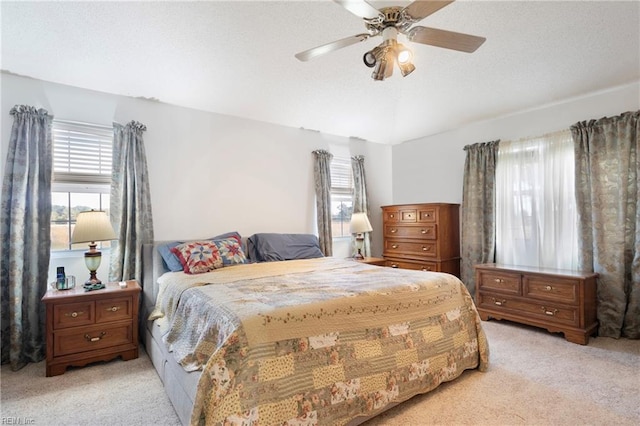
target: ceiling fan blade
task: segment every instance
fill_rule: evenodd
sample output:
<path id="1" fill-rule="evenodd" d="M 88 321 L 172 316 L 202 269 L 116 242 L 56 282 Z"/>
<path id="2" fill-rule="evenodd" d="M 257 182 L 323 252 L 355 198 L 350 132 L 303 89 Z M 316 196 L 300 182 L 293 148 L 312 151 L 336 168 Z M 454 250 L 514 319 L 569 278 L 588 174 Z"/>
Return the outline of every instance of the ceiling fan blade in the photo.
<path id="1" fill-rule="evenodd" d="M 374 19 L 382 16 L 381 12 L 377 9 L 372 6 L 364 0 L 332 0 L 339 4 L 350 12 L 357 16 L 361 18 L 370 19 Z"/>
<path id="2" fill-rule="evenodd" d="M 410 16 L 413 22 L 416 22 L 434 13 L 456 0 L 444 1 L 432 1 L 416 0 L 403 9 L 403 13 Z"/>
<path id="3" fill-rule="evenodd" d="M 295 54 L 296 58 L 301 61 L 307 61 L 318 56 L 349 46 L 353 44 L 367 40 L 371 36 L 368 34 L 358 34 L 323 45 Z"/>
<path id="4" fill-rule="evenodd" d="M 427 27 L 418 26 L 410 29 L 407 33 L 407 37 L 410 41 L 439 47 L 471 53 L 478 49 L 487 39 L 482 37 Z"/>

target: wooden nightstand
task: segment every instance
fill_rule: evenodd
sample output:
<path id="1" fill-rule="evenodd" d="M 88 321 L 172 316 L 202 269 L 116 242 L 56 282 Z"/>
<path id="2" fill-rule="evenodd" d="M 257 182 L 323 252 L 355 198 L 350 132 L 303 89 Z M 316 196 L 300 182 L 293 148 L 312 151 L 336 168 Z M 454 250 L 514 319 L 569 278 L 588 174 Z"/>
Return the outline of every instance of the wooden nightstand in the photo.
<path id="1" fill-rule="evenodd" d="M 107 361 L 119 356 L 124 360 L 130 360 L 138 357 L 138 319 L 140 287 L 136 281 L 126 281 L 126 287 L 121 288 L 118 283 L 107 283 L 105 289 L 85 292 L 82 285 L 70 290 L 60 290 L 49 289 L 42 299 L 46 306 L 47 323 L 46 360 L 46 377 L 63 374 L 68 366 L 83 366 L 89 363 L 99 361 Z"/>
<path id="2" fill-rule="evenodd" d="M 386 261 L 384 258 L 370 257 L 365 257 L 364 259 L 360 260 L 355 259 L 357 261 L 368 264 L 372 265 L 381 266 L 386 266 Z"/>

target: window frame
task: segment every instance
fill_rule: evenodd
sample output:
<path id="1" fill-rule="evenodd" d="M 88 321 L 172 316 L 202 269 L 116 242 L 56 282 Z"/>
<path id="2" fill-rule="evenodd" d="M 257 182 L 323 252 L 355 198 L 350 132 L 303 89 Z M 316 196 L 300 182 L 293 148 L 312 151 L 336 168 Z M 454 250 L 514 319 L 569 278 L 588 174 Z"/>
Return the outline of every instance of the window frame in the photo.
<path id="1" fill-rule="evenodd" d="M 354 190 L 353 173 L 351 165 L 351 157 L 346 157 L 334 156 L 331 162 L 331 213 L 332 239 L 340 239 L 351 238 L 351 233 L 349 232 L 350 218 L 353 211 L 353 200 Z M 334 235 L 333 231 L 335 224 L 333 211 L 336 203 L 341 203 L 348 202 L 351 206 L 349 216 L 340 221 L 340 225 L 341 231 L 340 235 Z"/>
<path id="2" fill-rule="evenodd" d="M 111 126 L 73 121 L 53 119 L 52 126 L 53 171 L 51 188 L 53 208 L 53 193 L 68 193 L 66 206 L 68 216 L 66 220 L 54 221 L 52 212 L 51 224 L 52 242 L 53 240 L 53 225 L 66 224 L 69 244 L 65 249 L 57 248 L 50 251 L 57 257 L 65 257 L 63 253 L 70 253 L 87 250 L 83 247 L 73 247 L 70 241 L 75 220 L 71 214 L 71 194 L 98 194 L 98 208 L 108 211 L 110 199 L 103 200 L 103 195 L 110 195 L 112 174 L 113 136 L 113 130 Z M 109 249 L 110 243 L 98 243 L 102 249 Z M 97 172 L 91 172 L 92 166 Z M 92 147 L 93 142 L 96 146 Z"/>

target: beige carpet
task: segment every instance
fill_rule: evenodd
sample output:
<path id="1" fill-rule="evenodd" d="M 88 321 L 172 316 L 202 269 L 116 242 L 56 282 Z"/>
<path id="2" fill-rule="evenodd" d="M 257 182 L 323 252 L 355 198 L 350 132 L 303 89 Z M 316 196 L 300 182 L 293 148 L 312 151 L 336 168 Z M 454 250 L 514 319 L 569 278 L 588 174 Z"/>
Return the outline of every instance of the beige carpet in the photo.
<path id="1" fill-rule="evenodd" d="M 553 335 L 544 331 L 515 324 L 490 321 L 484 323 L 491 349 L 491 366 L 488 372 L 467 371 L 458 380 L 443 385 L 429 394 L 417 397 L 368 422 L 366 426 L 393 425 L 635 425 L 640 424 L 640 340 L 593 338 L 587 347 L 566 342 L 560 335 Z M 82 368 L 70 368 L 63 376 L 44 378 L 44 363 L 32 364 L 14 373 L 6 365 L 1 368 L 1 424 L 68 425 L 178 425 L 178 420 L 144 351 L 139 359 L 125 362 L 118 360 Z"/>

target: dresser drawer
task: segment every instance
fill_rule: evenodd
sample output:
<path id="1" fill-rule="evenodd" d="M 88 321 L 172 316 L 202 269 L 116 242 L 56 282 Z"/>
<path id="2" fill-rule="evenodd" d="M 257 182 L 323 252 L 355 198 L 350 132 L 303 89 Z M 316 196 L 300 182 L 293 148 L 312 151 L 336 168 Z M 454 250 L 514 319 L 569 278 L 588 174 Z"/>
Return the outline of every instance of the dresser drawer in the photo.
<path id="1" fill-rule="evenodd" d="M 482 309 L 486 309 L 496 311 L 503 311 L 518 316 L 525 316 L 529 318 L 537 318 L 547 323 L 554 323 L 575 326 L 579 326 L 579 313 L 577 308 L 571 307 L 565 307 L 553 304 L 538 303 L 534 301 L 524 300 L 494 293 L 485 293 L 481 291 L 479 294 L 478 307 Z"/>
<path id="2" fill-rule="evenodd" d="M 405 223 L 413 223 L 417 222 L 417 217 L 418 217 L 416 209 L 401 209 L 399 212 L 400 216 L 399 217 L 399 221 Z"/>
<path id="3" fill-rule="evenodd" d="M 124 297 L 122 298 L 117 298 L 101 300 L 96 301 L 96 323 L 101 323 L 122 320 L 128 320 L 132 318 L 133 313 L 132 304 L 133 304 L 132 297 Z"/>
<path id="4" fill-rule="evenodd" d="M 392 209 L 383 209 L 383 222 L 386 223 L 395 223 L 399 222 L 399 210 L 395 209 L 391 210 Z"/>
<path id="5" fill-rule="evenodd" d="M 480 277 L 478 282 L 479 290 L 484 291 L 494 291 L 517 295 L 521 294 L 520 287 L 521 289 L 520 274 L 502 274 L 494 272 L 487 273 L 482 271 L 479 276 Z"/>
<path id="6" fill-rule="evenodd" d="M 579 281 L 577 280 L 533 276 L 524 276 L 523 281 L 524 295 L 528 297 L 562 303 L 577 304 L 579 300 L 578 290 L 579 288 Z"/>
<path id="7" fill-rule="evenodd" d="M 61 356 L 99 349 L 108 348 L 133 342 L 133 337 L 132 322 L 127 322 L 117 323 L 100 326 L 84 327 L 82 330 L 72 329 L 63 330 L 56 333 L 54 337 L 54 356 Z"/>
<path id="8" fill-rule="evenodd" d="M 418 214 L 418 222 L 437 222 L 437 208 L 433 207 L 428 207 L 430 208 L 423 208 L 419 209 Z"/>
<path id="9" fill-rule="evenodd" d="M 384 225 L 384 238 L 401 238 L 424 239 L 429 239 L 433 240 L 437 239 L 437 228 L 436 224 L 426 224 L 422 226 Z"/>
<path id="10" fill-rule="evenodd" d="M 94 303 L 90 301 L 84 302 L 59 304 L 55 305 L 53 311 L 53 328 L 58 329 L 93 324 L 95 316 L 95 307 Z"/>
<path id="11" fill-rule="evenodd" d="M 437 244 L 433 241 L 417 242 L 402 240 L 397 240 L 385 239 L 384 244 L 384 254 L 390 256 L 394 256 L 395 253 L 422 256 L 437 257 Z"/>
<path id="12" fill-rule="evenodd" d="M 425 262 L 417 261 L 415 262 L 403 261 L 387 260 L 386 266 L 388 267 L 405 269 L 418 270 L 426 271 L 439 272 L 439 267 L 437 262 Z"/>

